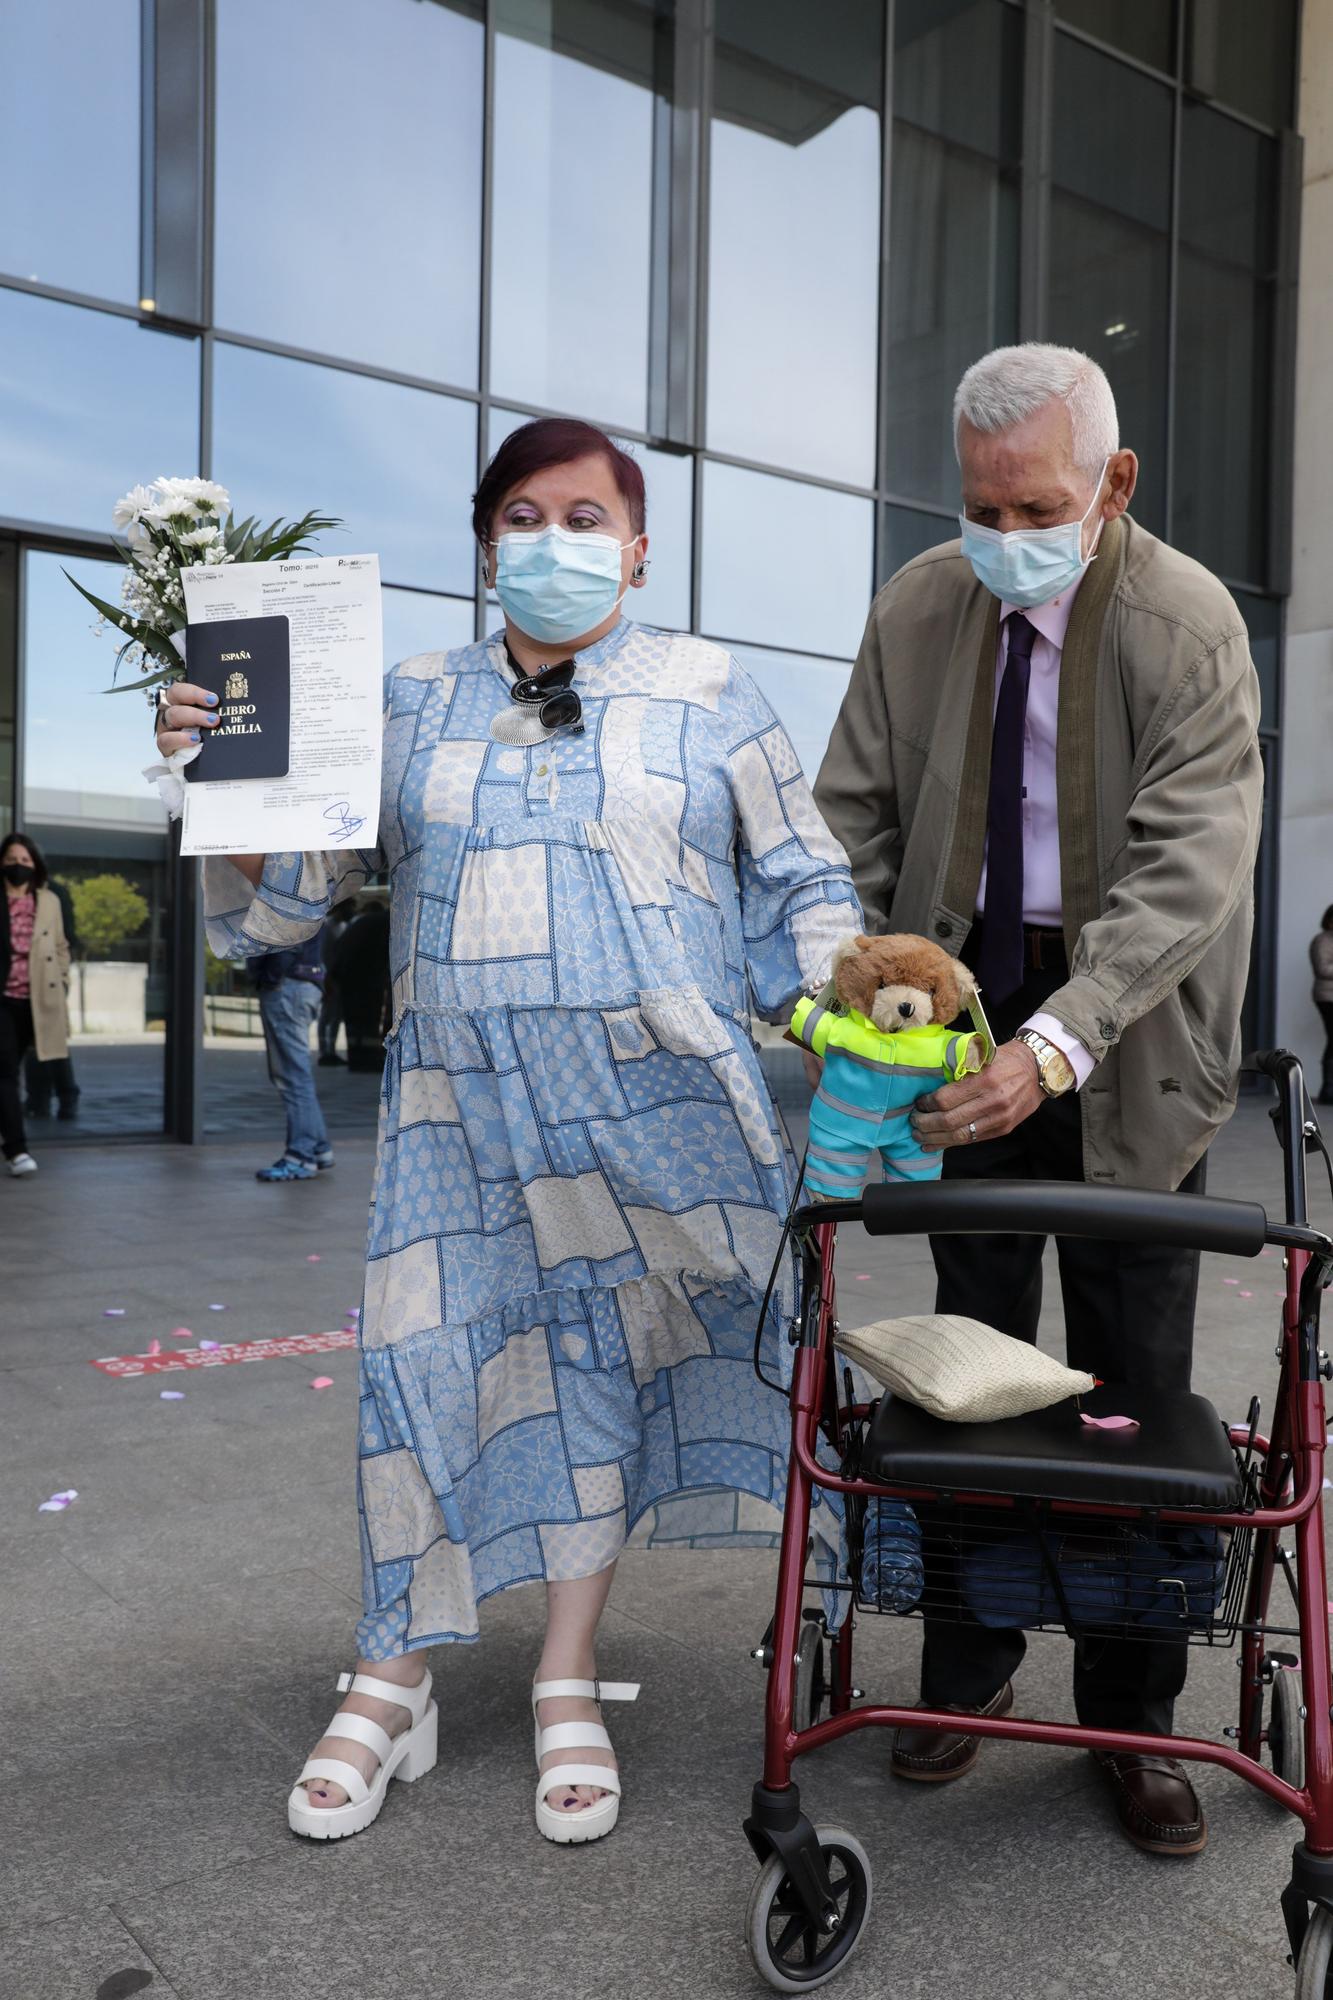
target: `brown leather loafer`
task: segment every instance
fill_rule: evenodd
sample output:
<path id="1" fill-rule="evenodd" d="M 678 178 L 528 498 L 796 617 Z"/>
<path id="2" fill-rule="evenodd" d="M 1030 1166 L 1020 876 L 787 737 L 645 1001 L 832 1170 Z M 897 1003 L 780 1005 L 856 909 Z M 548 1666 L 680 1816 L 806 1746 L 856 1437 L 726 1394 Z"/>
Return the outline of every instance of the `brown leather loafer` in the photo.
<path id="1" fill-rule="evenodd" d="M 1094 1758 L 1104 1776 L 1113 1797 L 1121 1830 L 1139 1849 L 1156 1854 L 1184 1856 L 1198 1854 L 1207 1843 L 1207 1829 L 1201 1806 L 1181 1762 L 1167 1757 L 1093 1752 Z"/>
<path id="2" fill-rule="evenodd" d="M 965 1775 L 975 1764 L 980 1753 L 981 1739 L 974 1735 L 919 1728 L 899 1728 L 894 1734 L 891 1761 L 893 1775 L 916 1782 L 948 1782 Z M 948 1712 L 963 1715 L 1001 1716 L 1009 1713 L 1014 1704 L 1013 1685 L 1007 1681 L 994 1697 L 979 1710 L 950 1707 Z M 930 1706 L 922 1701 L 917 1707 Z"/>

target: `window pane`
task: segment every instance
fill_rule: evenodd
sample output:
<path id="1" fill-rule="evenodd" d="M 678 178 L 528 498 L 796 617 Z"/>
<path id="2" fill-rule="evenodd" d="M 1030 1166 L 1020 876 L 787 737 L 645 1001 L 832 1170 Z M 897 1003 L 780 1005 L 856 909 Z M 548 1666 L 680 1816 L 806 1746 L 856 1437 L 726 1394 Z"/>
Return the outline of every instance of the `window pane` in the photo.
<path id="1" fill-rule="evenodd" d="M 0 513 L 34 522 L 110 531 L 112 505 L 132 484 L 164 474 L 183 477 L 197 471 L 199 362 L 198 342 L 140 326 L 132 320 L 0 288 Z"/>
<path id="2" fill-rule="evenodd" d="M 140 0 L 62 0 L 56 5 L 33 5 L 30 0 L 0 0 L 0 188 L 0 269 L 18 277 L 131 303 L 139 297 L 140 109 Z"/>
<path id="3" fill-rule="evenodd" d="M 214 476 L 227 486 L 239 515 L 298 516 L 311 509 L 341 517 L 346 528 L 324 538 L 324 551 L 377 552 L 384 580 L 465 594 L 474 580 L 469 498 L 476 480 L 476 407 L 469 402 L 219 342 L 214 373 Z"/>
<path id="4" fill-rule="evenodd" d="M 108 694 L 116 653 L 110 636 L 94 637 L 94 613 L 61 573 L 66 569 L 88 588 L 114 602 L 119 596 L 120 565 L 32 551 L 24 559 L 26 677 L 23 822 L 40 844 L 53 877 L 74 896 L 77 940 L 69 1000 L 74 1081 L 81 1092 L 76 1132 L 160 1132 L 167 993 L 165 916 L 167 848 L 165 812 L 141 771 L 152 755 L 151 715 L 145 697 L 127 692 Z M 28 1135 L 46 1145 L 58 1128 L 35 1120 Z"/>
<path id="5" fill-rule="evenodd" d="M 1186 104 L 1182 145 L 1173 539 L 1184 549 L 1225 576 L 1262 583 L 1265 579 L 1271 356 L 1271 284 L 1275 237 L 1276 143 L 1201 105 Z"/>
<path id="6" fill-rule="evenodd" d="M 383 590 L 384 659 L 386 668 L 418 653 L 449 650 L 473 643 L 476 614 L 473 600 L 441 596 L 425 592 L 390 588 Z"/>
<path id="7" fill-rule="evenodd" d="M 693 460 L 691 455 L 657 450 L 630 439 L 614 439 L 639 462 L 645 477 L 647 530 L 649 535 L 649 571 L 644 586 L 628 595 L 623 609 L 637 622 L 677 630 L 689 630 L 692 539 Z M 529 419 L 518 413 L 491 406 L 488 451 L 492 457 L 506 437 Z"/>
<path id="8" fill-rule="evenodd" d="M 491 380 L 498 394 L 641 429 L 646 427 L 653 158 L 654 10 L 650 0 L 605 0 L 594 8 L 579 0 L 496 0 Z"/>
<path id="9" fill-rule="evenodd" d="M 223 327 L 465 386 L 477 384 L 484 33 L 479 6 L 376 0 L 227 0 L 218 10 L 215 288 L 217 322 Z"/>
<path id="10" fill-rule="evenodd" d="M 707 366 L 708 442 L 715 449 L 866 485 L 875 480 L 877 298 L 878 294 L 882 9 L 859 0 L 825 0 L 823 7 L 773 6 L 770 0 L 718 0 L 710 174 L 710 252 Z"/>
<path id="11" fill-rule="evenodd" d="M 1021 20 L 1014 10 L 990 0 L 942 13 L 932 0 L 898 0 L 895 32 L 889 360 L 885 391 L 888 428 L 888 485 L 895 493 L 951 505 L 958 500 L 958 477 L 951 423 L 953 393 L 964 370 L 986 351 L 1017 339 L 1018 167 L 1021 105 Z"/>
<path id="12" fill-rule="evenodd" d="M 873 503 L 859 497 L 714 462 L 705 465 L 702 630 L 726 641 L 785 647 L 831 657 L 853 658 L 861 641 L 871 592 Z"/>
<path id="13" fill-rule="evenodd" d="M 956 538 L 959 531 L 956 515 L 945 516 L 887 505 L 884 510 L 880 558 L 878 567 L 880 583 L 885 582 L 907 563 L 926 550 Z"/>
<path id="14" fill-rule="evenodd" d="M 1297 37 L 1297 0 L 1267 0 L 1259 7 L 1251 0 L 1191 0 L 1188 22 L 1186 79 L 1202 93 L 1273 127 L 1292 124 Z"/>
<path id="15" fill-rule="evenodd" d="M 1169 204 L 1171 180 L 1171 89 L 1066 37 L 1056 37 L 1049 338 L 1085 350 L 1105 368 L 1118 404 L 1121 442 L 1141 456 L 1140 482 L 1133 506 L 1134 517 L 1155 533 L 1164 533 Z"/>
<path id="16" fill-rule="evenodd" d="M 1176 73 L 1175 7 L 1172 0 L 1056 0 L 1056 16 L 1137 58 L 1169 73 Z"/>
<path id="17" fill-rule="evenodd" d="M 736 658 L 752 673 L 787 730 L 807 778 L 813 785 L 850 678 L 850 662 L 817 659 L 747 646 L 734 647 Z"/>

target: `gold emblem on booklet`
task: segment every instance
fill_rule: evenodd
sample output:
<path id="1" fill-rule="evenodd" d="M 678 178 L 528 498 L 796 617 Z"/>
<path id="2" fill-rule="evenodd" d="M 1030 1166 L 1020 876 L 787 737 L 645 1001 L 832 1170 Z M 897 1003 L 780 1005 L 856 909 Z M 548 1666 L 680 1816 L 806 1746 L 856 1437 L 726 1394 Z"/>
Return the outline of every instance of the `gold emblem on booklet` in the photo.
<path id="1" fill-rule="evenodd" d="M 227 677 L 224 690 L 224 696 L 229 701 L 246 699 L 249 694 L 249 681 L 242 671 L 233 671 Z"/>

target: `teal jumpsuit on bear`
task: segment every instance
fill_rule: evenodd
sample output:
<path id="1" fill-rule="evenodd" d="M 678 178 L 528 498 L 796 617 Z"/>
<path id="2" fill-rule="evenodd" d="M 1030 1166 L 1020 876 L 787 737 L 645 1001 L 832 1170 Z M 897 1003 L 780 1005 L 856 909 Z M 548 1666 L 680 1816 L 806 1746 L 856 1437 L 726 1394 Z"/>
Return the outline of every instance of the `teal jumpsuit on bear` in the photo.
<path id="1" fill-rule="evenodd" d="M 822 1076 L 810 1108 L 809 1144 L 804 1181 L 809 1194 L 828 1199 L 857 1199 L 865 1186 L 871 1150 L 879 1150 L 885 1182 L 929 1181 L 941 1176 L 942 1154 L 923 1150 L 912 1129 L 909 1112 L 921 1097 L 979 1068 L 980 1035 L 931 1025 L 886 1034 L 854 1009 L 839 1014 L 806 997 L 796 1005 L 790 1034 L 824 1060 Z"/>

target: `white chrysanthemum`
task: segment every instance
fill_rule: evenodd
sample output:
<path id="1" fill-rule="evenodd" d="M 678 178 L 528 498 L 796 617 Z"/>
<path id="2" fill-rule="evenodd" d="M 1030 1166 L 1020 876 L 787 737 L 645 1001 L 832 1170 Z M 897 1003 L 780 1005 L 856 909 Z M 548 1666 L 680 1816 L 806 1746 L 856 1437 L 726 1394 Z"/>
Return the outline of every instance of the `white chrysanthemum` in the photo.
<path id="1" fill-rule="evenodd" d="M 178 536 L 178 540 L 183 548 L 198 549 L 207 549 L 219 541 L 221 537 L 219 528 L 215 525 L 206 525 Z"/>
<path id="2" fill-rule="evenodd" d="M 113 524 L 117 529 L 125 529 L 138 522 L 141 515 L 155 504 L 154 494 L 146 487 L 139 483 L 115 503 L 112 516 Z"/>
<path id="3" fill-rule="evenodd" d="M 227 490 L 216 482 L 194 477 L 170 478 L 162 477 L 155 482 L 160 504 L 168 505 L 178 502 L 186 502 L 191 511 L 217 512 L 229 508 L 230 500 Z"/>

